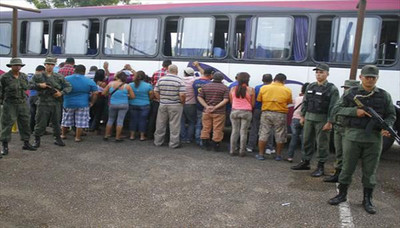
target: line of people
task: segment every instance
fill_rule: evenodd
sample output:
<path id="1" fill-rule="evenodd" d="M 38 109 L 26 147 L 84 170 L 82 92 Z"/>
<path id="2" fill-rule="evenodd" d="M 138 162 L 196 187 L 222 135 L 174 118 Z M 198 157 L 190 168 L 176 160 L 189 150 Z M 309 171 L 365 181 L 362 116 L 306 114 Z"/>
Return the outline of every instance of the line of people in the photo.
<path id="1" fill-rule="evenodd" d="M 109 74 L 108 63 L 103 64 L 104 69 L 92 71 L 93 80 L 85 76 L 86 68 L 82 65 L 75 65 L 74 58 L 68 58 L 58 73 L 54 72 L 57 60 L 47 56 L 43 66 L 37 67 L 35 74 L 28 83 L 28 76 L 19 71 L 25 64 L 18 58 L 12 58 L 7 66 L 12 70 L 0 76 L 0 98 L 3 103 L 1 127 L 2 155 L 8 155 L 12 124 L 17 121 L 24 150 L 35 150 L 40 147 L 40 140 L 50 122 L 53 129 L 54 143 L 59 146 L 65 146 L 63 139 L 67 139 L 67 133 L 70 128 L 75 127 L 75 142 L 81 142 L 84 129 L 98 130 L 104 111 L 108 108 L 108 118 L 103 139 L 108 141 L 115 124 L 115 142 L 123 141 L 122 133 L 127 113 L 129 113 L 129 139 L 134 141 L 138 135 L 141 142 L 154 135 L 154 146 L 163 146 L 169 133 L 169 148 L 179 148 L 185 143 L 195 142 L 206 150 L 221 151 L 226 119 L 230 121 L 232 128 L 229 146 L 229 154 L 233 156 L 238 155 L 242 157 L 256 149 L 258 143 L 258 154 L 254 157 L 259 160 L 265 160 L 265 151 L 272 150 L 268 145 L 276 143 L 276 162 L 283 159 L 282 152 L 287 139 L 288 105 L 293 103 L 291 90 L 285 86 L 286 75 L 279 73 L 272 79 L 272 75 L 268 74 L 263 75 L 262 84 L 253 88 L 249 86 L 250 76 L 247 72 L 241 72 L 236 75 L 236 81 L 228 87 L 223 83 L 224 75 L 209 68 L 204 70 L 197 61 L 183 71 L 184 77 L 178 76 L 178 67 L 169 60 L 163 61 L 162 68 L 154 73 L 150 79 L 143 71 L 136 71 L 128 64 L 113 76 Z M 302 161 L 290 169 L 295 170 L 310 170 L 310 162 L 315 152 L 319 163 L 310 176 L 319 177 L 325 175 L 324 166 L 328 158 L 329 148 L 329 137 L 331 129 L 335 129 L 336 171 L 334 175 L 323 180 L 327 182 L 339 182 L 339 194 L 328 202 L 333 205 L 346 201 L 347 190 L 359 157 L 363 160 L 364 207 L 367 212 L 373 213 L 377 212 L 371 201 L 373 188 L 376 184 L 375 176 L 380 154 L 382 136 L 390 136 L 389 132 L 382 129 L 370 120 L 370 115 L 356 104 L 353 99 L 356 95 L 367 105 L 375 109 L 389 125 L 393 125 L 396 117 L 393 105 L 389 94 L 375 85 L 379 76 L 379 68 L 371 65 L 364 66 L 360 76 L 361 84 L 357 81 L 347 80 L 344 86 L 347 90 L 339 100 L 339 91 L 334 84 L 328 82 L 329 68 L 328 64 L 320 63 L 315 68 L 316 82 L 303 84 L 300 95 L 294 101 L 295 109 L 291 122 L 292 138 L 289 146 L 287 160 L 292 163 L 298 139 L 301 141 Z M 30 97 L 31 111 L 27 106 L 26 92 L 29 88 L 35 91 Z M 31 134 L 30 128 L 34 137 L 33 146 L 28 142 Z M 201 72 L 201 77 L 196 78 L 194 68 Z M 35 116 L 34 121 L 29 116 L 29 111 Z M 30 126 L 30 118 L 34 124 Z"/>

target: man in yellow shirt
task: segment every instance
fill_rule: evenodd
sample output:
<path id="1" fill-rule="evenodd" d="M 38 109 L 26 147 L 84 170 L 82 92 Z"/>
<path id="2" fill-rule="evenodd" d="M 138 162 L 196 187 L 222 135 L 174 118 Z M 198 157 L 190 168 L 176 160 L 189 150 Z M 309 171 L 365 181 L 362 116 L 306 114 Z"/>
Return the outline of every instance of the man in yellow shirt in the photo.
<path id="1" fill-rule="evenodd" d="M 256 101 L 262 102 L 262 111 L 260 124 L 259 139 L 259 154 L 255 156 L 259 160 L 264 160 L 264 154 L 265 148 L 268 138 L 274 128 L 275 133 L 276 147 L 276 155 L 275 160 L 278 161 L 282 160 L 281 154 L 284 144 L 287 140 L 287 117 L 288 109 L 287 105 L 292 103 L 292 93 L 290 89 L 284 85 L 286 78 L 285 74 L 279 73 L 274 77 L 274 82 L 261 88 Z"/>

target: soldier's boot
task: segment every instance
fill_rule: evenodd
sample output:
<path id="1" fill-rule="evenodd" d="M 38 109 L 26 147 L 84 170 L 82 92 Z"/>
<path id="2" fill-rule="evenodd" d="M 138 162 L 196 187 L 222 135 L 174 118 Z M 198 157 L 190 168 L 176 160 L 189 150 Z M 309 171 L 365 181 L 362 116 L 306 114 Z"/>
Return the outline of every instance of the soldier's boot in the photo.
<path id="1" fill-rule="evenodd" d="M 337 205 L 342 202 L 345 202 L 347 199 L 347 193 L 349 185 L 347 184 L 339 184 L 338 189 L 339 189 L 339 193 L 335 197 L 330 199 L 328 202 L 331 205 Z"/>
<path id="2" fill-rule="evenodd" d="M 309 160 L 305 160 L 303 161 L 302 161 L 298 164 L 294 166 L 291 167 L 292 170 L 310 170 L 310 162 Z"/>
<path id="3" fill-rule="evenodd" d="M 311 174 L 312 177 L 320 177 L 324 175 L 324 163 L 322 162 L 318 162 L 318 164 L 317 169 L 313 172 Z"/>
<path id="4" fill-rule="evenodd" d="M 201 148 L 207 150 L 207 151 L 211 150 L 211 146 L 210 141 L 209 139 L 201 139 Z"/>
<path id="5" fill-rule="evenodd" d="M 34 146 L 29 143 L 29 141 L 24 141 L 24 145 L 22 147 L 23 151 L 24 150 L 36 151 L 37 150 Z"/>
<path id="6" fill-rule="evenodd" d="M 40 141 L 41 141 L 39 136 L 35 136 L 33 145 L 32 146 L 37 149 L 38 148 L 40 147 Z"/>
<path id="7" fill-rule="evenodd" d="M 371 188 L 364 188 L 363 206 L 364 206 L 365 211 L 366 211 L 370 214 L 374 214 L 376 213 L 376 209 L 374 205 L 372 203 L 372 197 L 373 189 Z"/>
<path id="8" fill-rule="evenodd" d="M 55 136 L 54 144 L 60 146 L 65 146 L 65 144 L 62 140 L 60 136 L 56 137 Z"/>
<path id="9" fill-rule="evenodd" d="M 2 143 L 2 147 L 1 154 L 4 155 L 8 155 L 9 151 L 8 144 L 8 142 L 3 141 Z"/>
<path id="10" fill-rule="evenodd" d="M 338 181 L 341 170 L 342 169 L 339 169 L 337 168 L 334 174 L 328 177 L 324 178 L 323 182 L 324 180 L 324 182 L 337 183 Z"/>

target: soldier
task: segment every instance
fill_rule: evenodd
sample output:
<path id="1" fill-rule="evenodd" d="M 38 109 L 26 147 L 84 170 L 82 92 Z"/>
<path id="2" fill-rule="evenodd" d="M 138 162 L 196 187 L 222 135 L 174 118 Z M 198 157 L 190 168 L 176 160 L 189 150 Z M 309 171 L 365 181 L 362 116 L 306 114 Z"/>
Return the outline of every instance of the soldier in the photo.
<path id="1" fill-rule="evenodd" d="M 24 143 L 22 150 L 36 150 L 29 142 L 30 135 L 29 120 L 29 109 L 26 102 L 27 96 L 25 92 L 28 88 L 28 82 L 27 75 L 19 71 L 25 66 L 19 58 L 12 58 L 7 66 L 12 69 L 10 71 L 1 75 L 0 84 L 0 98 L 3 102 L 3 111 L 1 123 L 1 130 L 0 141 L 2 141 L 2 149 L 1 154 L 6 155 L 9 153 L 8 143 L 11 139 L 11 131 L 13 124 L 17 121 L 18 126 L 21 139 Z"/>
<path id="2" fill-rule="evenodd" d="M 333 106 L 334 106 L 339 98 L 338 90 L 335 85 L 327 81 L 327 77 L 329 76 L 329 65 L 322 63 L 316 66 L 313 70 L 316 71 L 316 76 L 317 82 L 313 82 L 307 87 L 302 106 L 300 124 L 304 125 L 303 131 L 304 149 L 301 162 L 297 165 L 290 168 L 294 170 L 310 170 L 310 161 L 314 153 L 315 147 L 315 141 L 317 144 L 318 158 L 319 160 L 317 169 L 310 175 L 313 177 L 319 177 L 324 175 L 324 164 L 328 158 L 329 148 L 329 136 L 333 121 L 331 115 Z"/>
<path id="3" fill-rule="evenodd" d="M 56 63 L 56 59 L 51 57 L 47 57 L 44 63 L 46 70 L 39 74 L 34 75 L 30 83 L 30 88 L 38 91 L 38 102 L 36 118 L 36 123 L 33 134 L 35 138 L 33 146 L 37 149 L 40 145 L 40 138 L 44 133 L 46 129 L 49 119 L 51 121 L 53 129 L 53 134 L 55 138 L 54 143 L 59 146 L 65 146 L 64 142 L 61 139 L 60 134 L 61 136 L 60 124 L 62 96 L 72 90 L 70 83 L 65 80 L 64 76 L 53 72 L 53 69 Z"/>
<path id="4" fill-rule="evenodd" d="M 383 129 L 371 119 L 371 115 L 363 109 L 358 107 L 354 100 L 355 97 L 359 99 L 361 103 L 374 109 L 384 120 L 390 127 L 394 124 L 396 117 L 395 111 L 390 94 L 384 90 L 375 86 L 379 77 L 379 69 L 375 66 L 371 65 L 367 65 L 362 68 L 360 78 L 362 84 L 357 87 L 350 88 L 346 95 L 342 97 L 338 104 L 339 108 L 337 115 L 344 116 L 345 136 L 343 139 L 343 166 L 342 171 L 339 176 L 339 194 L 328 201 L 329 204 L 336 205 L 347 200 L 347 191 L 358 162 L 360 157 L 362 161 L 362 181 L 364 188 L 363 206 L 366 211 L 371 214 L 375 214 L 376 210 L 372 202 L 372 197 L 373 189 L 376 184 L 376 172 L 380 158 L 382 146 L 382 136 L 390 136 L 389 132 Z"/>
<path id="5" fill-rule="evenodd" d="M 344 135 L 344 131 L 343 122 L 344 118 L 345 117 L 336 115 L 336 113 L 338 110 L 338 102 L 334 107 L 332 112 L 334 117 L 334 126 L 333 124 L 334 132 L 334 139 L 335 155 L 336 159 L 335 166 L 335 173 L 331 176 L 324 178 L 323 182 L 331 182 L 335 183 L 338 182 L 338 178 L 342 168 L 343 162 L 342 155 L 343 157 L 343 148 L 342 143 Z M 346 93 L 349 88 L 354 87 L 359 85 L 359 81 L 353 80 L 346 80 L 342 88 L 344 88 L 344 94 L 347 94 Z"/>

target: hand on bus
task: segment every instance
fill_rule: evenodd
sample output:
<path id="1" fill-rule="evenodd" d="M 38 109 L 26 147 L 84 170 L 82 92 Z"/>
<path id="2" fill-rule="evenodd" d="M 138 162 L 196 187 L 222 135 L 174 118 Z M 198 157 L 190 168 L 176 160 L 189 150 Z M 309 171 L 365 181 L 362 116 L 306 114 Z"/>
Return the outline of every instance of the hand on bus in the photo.
<path id="1" fill-rule="evenodd" d="M 363 109 L 357 109 L 357 117 L 365 117 L 366 116 L 371 117 L 371 115 Z"/>
<path id="2" fill-rule="evenodd" d="M 200 65 L 198 61 L 194 61 L 192 64 L 193 66 L 198 67 Z"/>
<path id="3" fill-rule="evenodd" d="M 324 131 L 328 131 L 332 129 L 332 124 L 329 122 L 328 122 L 323 126 L 322 130 Z"/>

